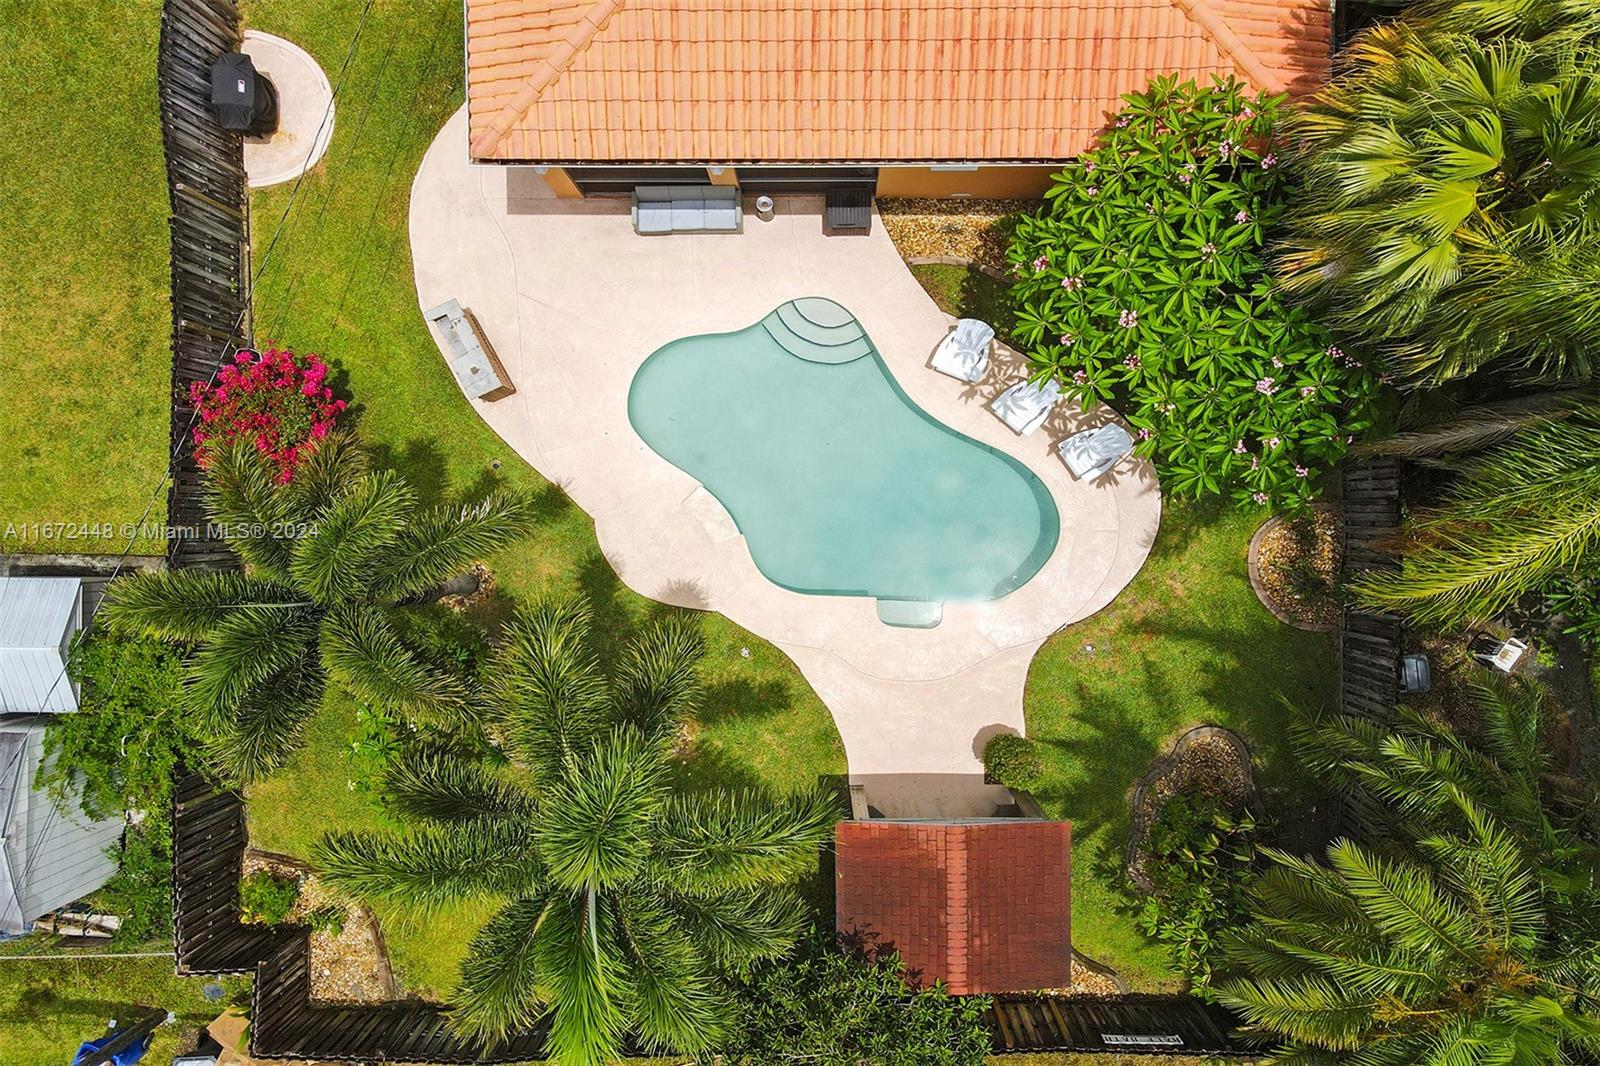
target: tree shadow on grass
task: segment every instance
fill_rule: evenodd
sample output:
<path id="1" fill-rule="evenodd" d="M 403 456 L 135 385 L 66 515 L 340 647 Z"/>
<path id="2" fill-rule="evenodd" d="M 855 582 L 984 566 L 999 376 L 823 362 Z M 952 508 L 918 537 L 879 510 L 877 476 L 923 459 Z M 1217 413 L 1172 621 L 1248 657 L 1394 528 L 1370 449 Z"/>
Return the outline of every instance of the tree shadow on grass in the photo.
<path id="1" fill-rule="evenodd" d="M 712 725 L 733 719 L 765 718 L 788 710 L 792 705 L 791 687 L 779 680 L 753 681 L 741 677 L 706 685 L 702 704 L 696 717 L 702 725 Z"/>

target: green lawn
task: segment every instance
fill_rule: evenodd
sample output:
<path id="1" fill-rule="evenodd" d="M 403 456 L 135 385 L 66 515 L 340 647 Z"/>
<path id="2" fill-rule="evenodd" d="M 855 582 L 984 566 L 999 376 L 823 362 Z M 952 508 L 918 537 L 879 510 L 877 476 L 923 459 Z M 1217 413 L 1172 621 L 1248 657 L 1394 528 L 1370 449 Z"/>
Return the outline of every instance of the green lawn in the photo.
<path id="1" fill-rule="evenodd" d="M 130 959 L 73 958 L 6 961 L 11 956 L 61 952 L 45 937 L 31 936 L 0 944 L 0 1061 L 9 1066 L 65 1066 L 82 1041 L 103 1036 L 110 1018 L 132 1023 L 159 1009 L 176 1013 L 176 1022 L 159 1028 L 144 1061 L 152 1063 L 168 1063 L 175 1052 L 191 1046 L 198 1031 L 221 1013 L 226 1004 L 206 1002 L 201 993 L 202 985 L 217 978 L 182 978 L 175 976 L 171 956 Z M 220 979 L 230 997 L 245 985 L 241 979 Z M 160 944 L 143 950 L 160 950 Z"/>
<path id="2" fill-rule="evenodd" d="M 1243 733 L 1255 753 L 1259 778 L 1264 787 L 1294 795 L 1294 781 L 1285 739 L 1288 713 L 1278 696 L 1312 707 L 1331 696 L 1335 668 L 1328 636 L 1294 630 L 1277 623 L 1254 596 L 1246 572 L 1247 541 L 1265 513 L 1240 513 L 1220 504 L 1168 500 L 1159 537 L 1143 570 L 1109 608 L 1051 638 L 1033 662 L 1025 698 L 1027 732 L 1042 743 L 1048 779 L 1036 794 L 1048 813 L 1074 822 L 1072 936 L 1078 949 L 1118 969 L 1136 987 L 1159 987 L 1173 980 L 1163 949 L 1146 941 L 1122 910 L 1120 863 L 1127 836 L 1127 791 L 1178 735 L 1195 724 L 1218 724 Z"/>
<path id="3" fill-rule="evenodd" d="M 662 607 L 624 588 L 600 554 L 590 518 L 504 446 L 462 398 L 422 320 L 416 301 L 406 230 L 407 196 L 423 152 L 462 96 L 459 0 L 375 7 L 341 96 L 335 134 L 324 162 L 308 177 L 256 293 L 258 339 L 323 353 L 343 374 L 358 406 L 358 429 L 364 439 L 430 497 L 474 493 L 500 479 L 538 496 L 541 521 L 533 537 L 493 561 L 498 592 L 484 619 L 492 624 L 543 595 L 580 595 L 590 603 L 605 639 L 619 641 Z M 681 772 L 689 785 L 760 783 L 786 790 L 845 772 L 844 753 L 828 712 L 785 654 L 718 615 L 707 614 L 706 705 L 694 729 L 693 750 Z M 315 722 L 307 747 L 290 767 L 250 794 L 251 839 L 263 848 L 299 854 L 321 828 L 370 824 L 375 815 L 364 798 L 347 790 L 344 754 L 354 711 L 334 700 Z M 413 988 L 438 994 L 451 987 L 467 933 L 488 916 L 481 912 L 416 921 L 382 916 L 398 974 Z M 247 25 L 284 36 L 306 47 L 335 79 L 360 8 L 257 0 L 245 6 Z M 276 226 L 290 191 L 285 186 L 255 194 L 252 211 L 258 247 Z"/>
<path id="4" fill-rule="evenodd" d="M 1009 285 L 970 267 L 939 264 L 925 264 L 908 267 L 941 310 L 960 318 L 975 318 L 990 323 L 1003 341 L 1009 341 L 1014 322 L 1014 314 L 1008 296 Z"/>
<path id="5" fill-rule="evenodd" d="M 114 527 L 137 523 L 164 475 L 168 435 L 169 341 L 166 192 L 155 83 L 160 0 L 65 5 L 37 0 L 11 0 L 0 20 L 0 285 L 0 464 L 0 551 L 36 550 L 119 554 L 128 542 Z M 80 535 L 67 541 L 36 527 L 54 523 L 75 524 Z M 158 541 L 143 540 L 137 550 L 158 551 Z M 164 495 L 158 499 L 154 519 L 163 521 Z"/>

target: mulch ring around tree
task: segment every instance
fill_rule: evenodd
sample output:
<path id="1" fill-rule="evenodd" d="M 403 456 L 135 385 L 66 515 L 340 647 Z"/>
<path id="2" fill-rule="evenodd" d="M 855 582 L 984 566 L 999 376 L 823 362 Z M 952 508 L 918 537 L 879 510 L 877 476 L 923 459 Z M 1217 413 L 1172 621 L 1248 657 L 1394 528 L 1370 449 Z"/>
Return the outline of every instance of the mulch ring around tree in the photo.
<path id="1" fill-rule="evenodd" d="M 1258 598 L 1275 617 L 1286 624 L 1303 630 L 1328 632 L 1337 628 L 1341 608 L 1334 589 L 1340 563 L 1342 520 L 1334 509 L 1320 506 L 1300 516 L 1274 516 L 1258 529 L 1250 544 L 1248 561 L 1250 582 Z"/>
<path id="2" fill-rule="evenodd" d="M 342 930 L 313 930 L 310 937 L 310 971 L 311 997 L 314 1001 L 334 1003 L 382 1003 L 400 998 L 379 924 L 373 913 L 321 884 L 306 863 L 288 856 L 251 848 L 244 854 L 243 877 L 262 870 L 279 876 L 299 879 L 300 895 L 287 919 L 291 923 L 303 922 L 316 909 L 331 906 L 344 910 Z"/>
<path id="3" fill-rule="evenodd" d="M 1130 799 L 1130 834 L 1124 857 L 1124 872 L 1128 880 L 1141 894 L 1148 894 L 1155 888 L 1146 868 L 1149 856 L 1145 844 L 1151 827 L 1164 803 L 1178 794 L 1213 797 L 1234 808 L 1244 805 L 1255 789 L 1249 748 L 1237 734 L 1221 727 L 1207 725 L 1194 728 L 1180 736 L 1168 753 L 1157 759 L 1146 774 L 1135 784 Z"/>

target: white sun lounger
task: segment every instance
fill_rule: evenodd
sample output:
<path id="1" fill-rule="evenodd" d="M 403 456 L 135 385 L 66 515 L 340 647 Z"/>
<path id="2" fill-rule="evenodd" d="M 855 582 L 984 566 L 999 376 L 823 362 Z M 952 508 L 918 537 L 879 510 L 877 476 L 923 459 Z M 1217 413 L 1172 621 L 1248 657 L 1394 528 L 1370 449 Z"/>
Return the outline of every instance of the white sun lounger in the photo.
<path id="1" fill-rule="evenodd" d="M 934 354 L 931 365 L 936 370 L 956 379 L 971 383 L 981 380 L 988 367 L 991 344 L 995 336 L 994 328 L 979 320 L 961 319 L 956 326 L 940 343 Z"/>
<path id="2" fill-rule="evenodd" d="M 1023 380 L 1010 387 L 991 403 L 991 409 L 996 415 L 1019 435 L 1029 435 L 1043 424 L 1058 398 L 1060 389 L 1059 383 L 1052 379 L 1039 386 Z"/>
<path id="3" fill-rule="evenodd" d="M 1132 451 L 1134 445 L 1131 436 L 1120 424 L 1109 423 L 1073 435 L 1061 441 L 1057 447 L 1058 453 L 1075 479 L 1086 480 L 1106 472 L 1118 461 Z"/>

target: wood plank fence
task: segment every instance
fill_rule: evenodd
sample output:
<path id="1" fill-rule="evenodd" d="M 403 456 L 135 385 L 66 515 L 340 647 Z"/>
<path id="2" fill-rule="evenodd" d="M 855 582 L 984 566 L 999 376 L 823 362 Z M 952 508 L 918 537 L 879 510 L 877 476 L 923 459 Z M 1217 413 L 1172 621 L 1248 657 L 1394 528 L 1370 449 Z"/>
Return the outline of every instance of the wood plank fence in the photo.
<path id="1" fill-rule="evenodd" d="M 992 1050 L 997 1053 L 1056 1052 L 1180 1055 L 1240 1056 L 1250 1053 L 1233 1035 L 1238 1020 L 1224 1008 L 1182 995 L 1126 994 L 1112 997 L 1040 997 L 998 996 L 985 1018 L 991 1029 Z"/>
<path id="2" fill-rule="evenodd" d="M 238 560 L 222 538 L 211 535 L 203 502 L 203 483 L 189 437 L 195 413 L 189 399 L 190 383 L 209 381 L 219 364 L 250 343 L 248 207 L 241 135 L 221 128 L 209 106 L 211 63 L 221 54 L 236 50 L 240 42 L 239 15 L 232 0 L 167 0 L 163 8 L 157 81 L 169 191 L 172 325 L 171 480 L 168 494 L 169 562 L 175 566 L 235 568 Z"/>
<path id="3" fill-rule="evenodd" d="M 1340 712 L 1385 722 L 1392 721 L 1398 696 L 1403 634 L 1399 616 L 1346 608 L 1342 613 L 1338 639 Z M 1397 565 L 1396 544 L 1401 519 L 1400 494 L 1402 467 L 1397 459 L 1388 458 L 1348 464 L 1342 474 L 1343 572 L 1346 578 L 1371 570 Z"/>

